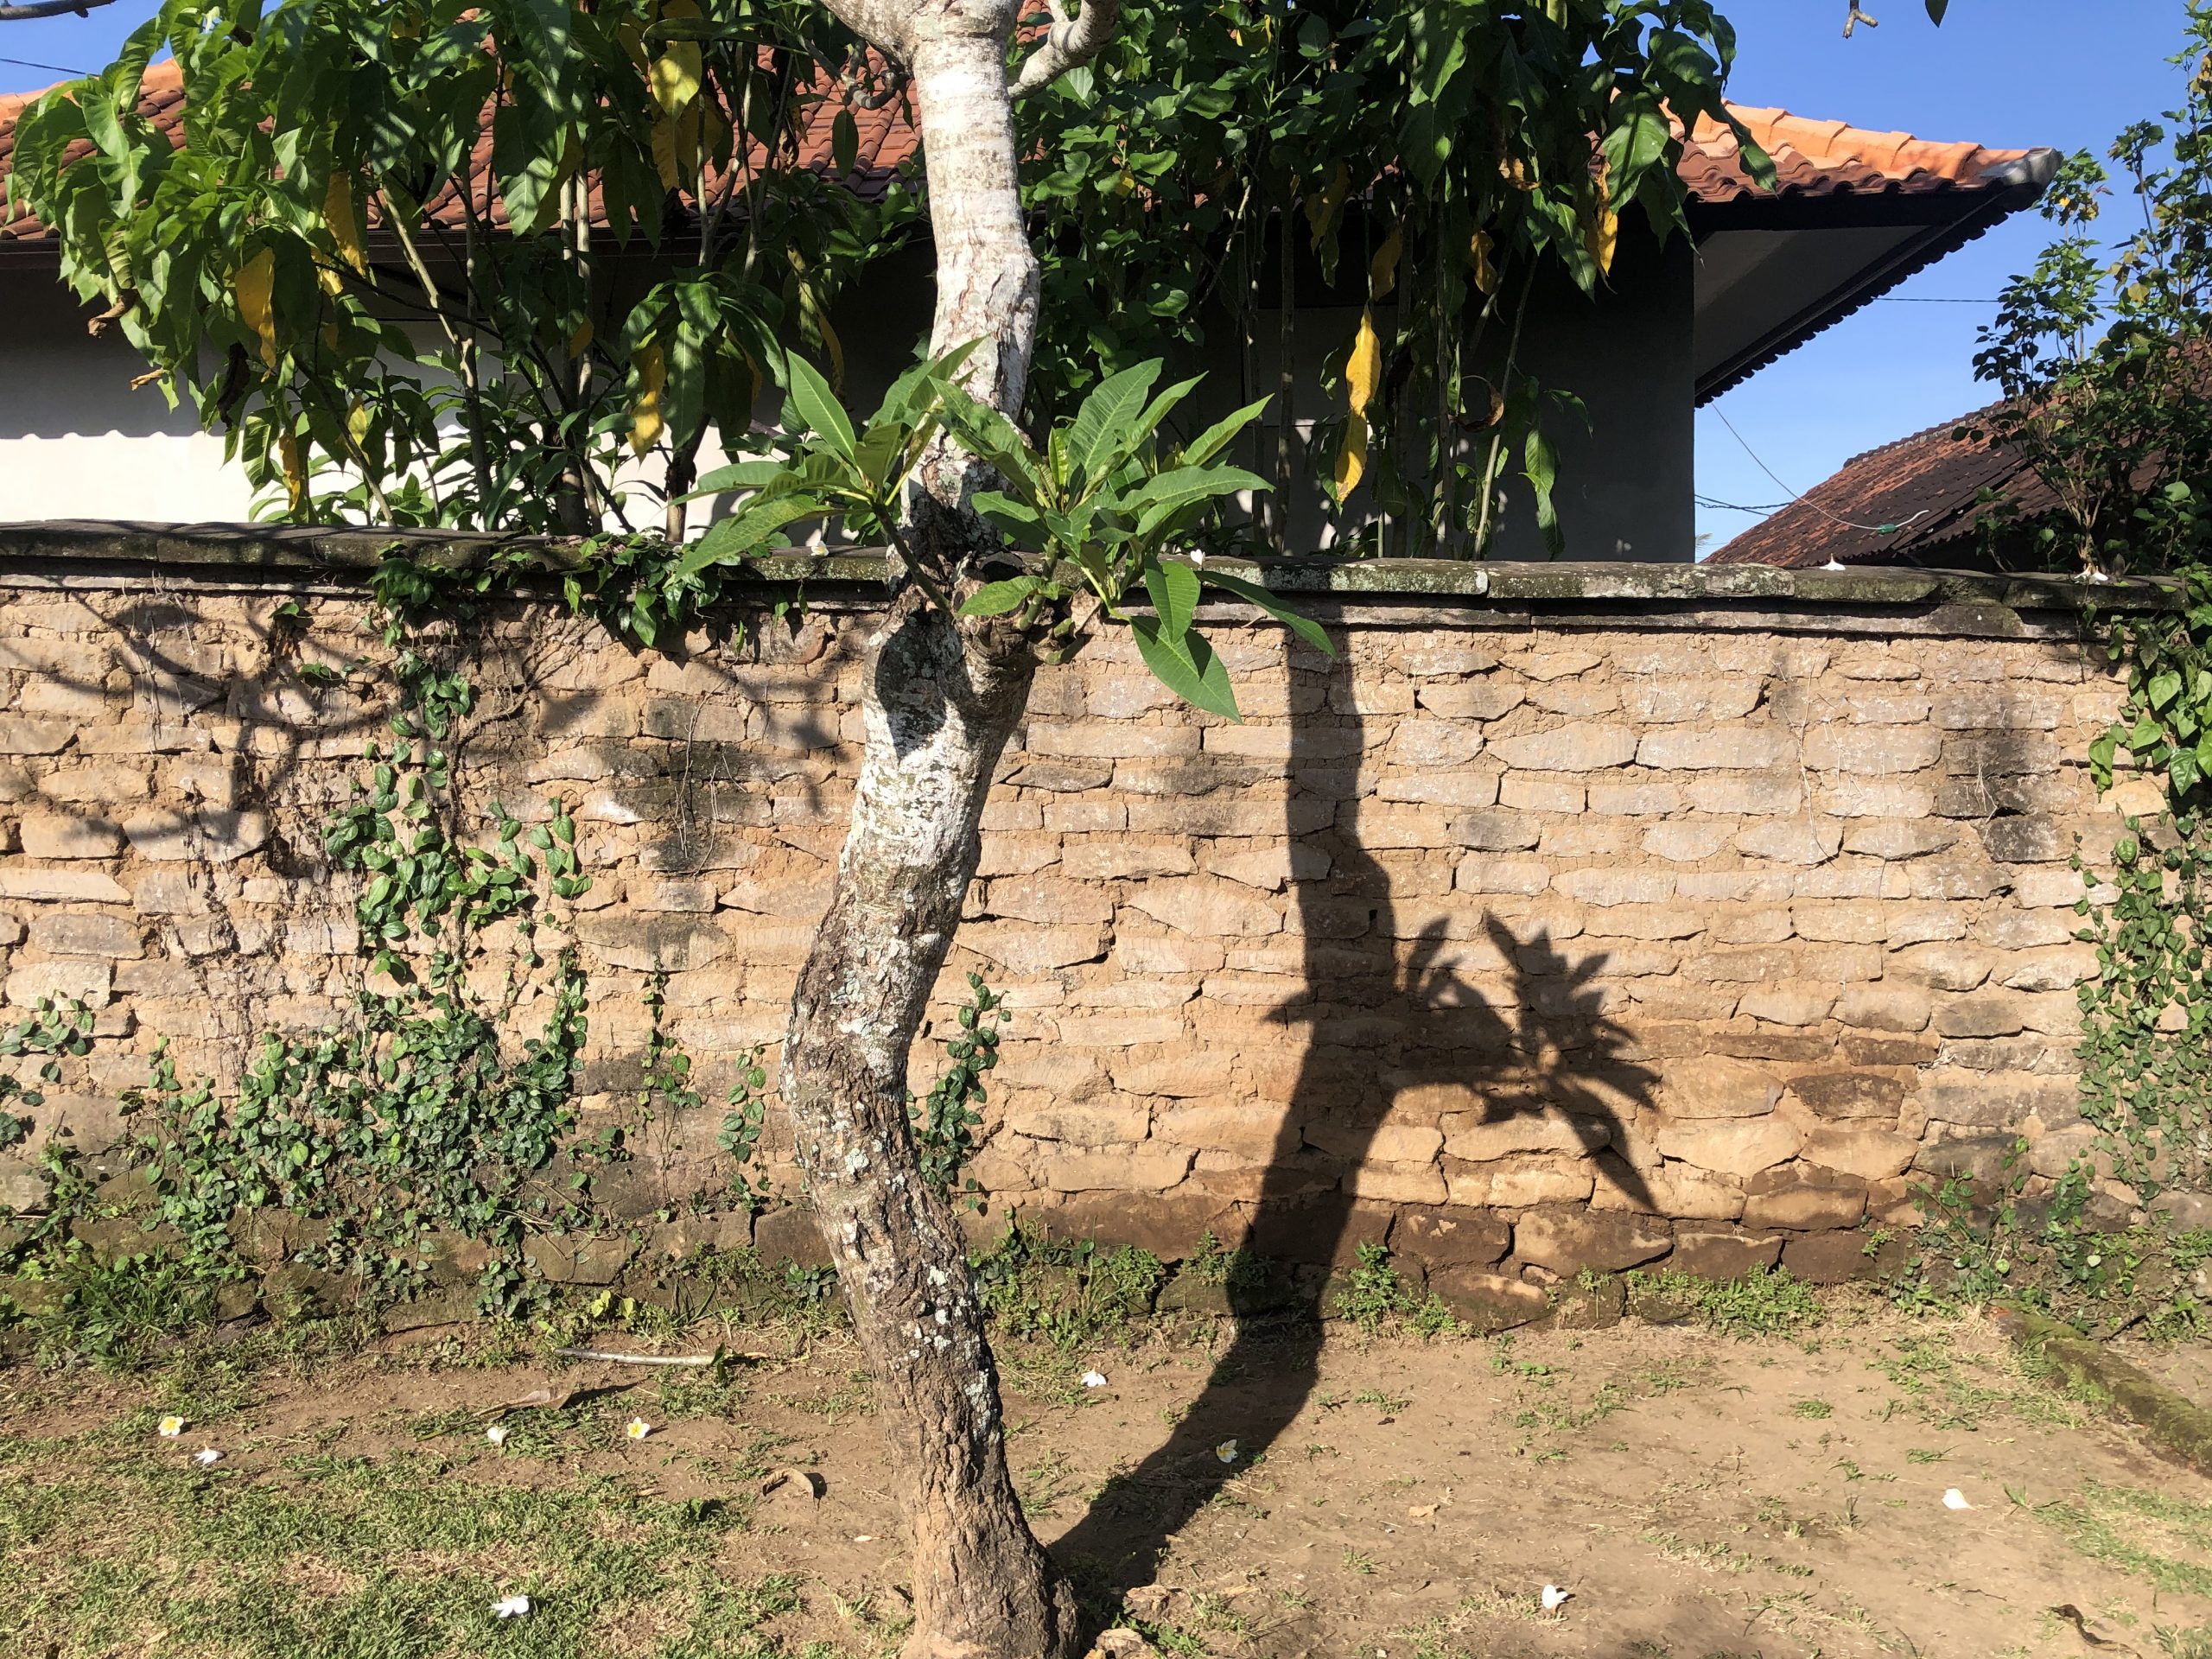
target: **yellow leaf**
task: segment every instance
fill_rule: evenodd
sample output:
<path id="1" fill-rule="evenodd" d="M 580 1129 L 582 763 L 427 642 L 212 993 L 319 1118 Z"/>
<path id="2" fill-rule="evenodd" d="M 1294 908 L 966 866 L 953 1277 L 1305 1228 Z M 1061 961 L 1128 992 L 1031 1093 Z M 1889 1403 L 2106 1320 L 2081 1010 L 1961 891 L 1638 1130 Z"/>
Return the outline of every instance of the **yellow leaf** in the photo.
<path id="1" fill-rule="evenodd" d="M 334 172 L 327 188 L 323 210 L 326 225 L 346 264 L 359 274 L 367 274 L 365 255 L 356 217 L 350 175 L 341 170 Z"/>
<path id="2" fill-rule="evenodd" d="M 1394 228 L 1387 239 L 1376 251 L 1370 262 L 1370 283 L 1371 300 L 1386 297 L 1395 286 L 1397 265 L 1402 252 L 1403 240 L 1402 229 Z"/>
<path id="3" fill-rule="evenodd" d="M 235 279 L 235 296 L 241 320 L 260 337 L 260 353 L 266 367 L 275 368 L 278 360 L 277 338 L 271 305 L 273 282 L 273 251 L 265 246 L 238 270 Z"/>
<path id="4" fill-rule="evenodd" d="M 841 340 L 824 314 L 817 308 L 815 312 L 815 321 L 830 361 L 832 389 L 842 393 L 846 370 Z"/>
<path id="5" fill-rule="evenodd" d="M 676 128 L 673 123 L 663 114 L 656 117 L 651 131 L 651 145 L 657 170 L 664 188 L 672 190 L 679 188 L 680 178 L 677 166 Z"/>
<path id="6" fill-rule="evenodd" d="M 1477 287 L 1485 296 L 1495 294 L 1498 285 L 1497 275 L 1490 257 L 1493 242 L 1486 232 L 1478 229 L 1473 232 L 1470 250 L 1470 258 Z"/>
<path id="7" fill-rule="evenodd" d="M 664 428 L 660 401 L 665 380 L 665 365 L 662 350 L 657 343 L 643 346 L 635 356 L 641 386 L 632 408 L 629 442 L 634 454 L 642 457 L 658 440 Z"/>
<path id="8" fill-rule="evenodd" d="M 1349 405 L 1348 419 L 1332 469 L 1332 486 L 1339 503 L 1357 486 L 1365 469 L 1370 426 L 1366 416 L 1379 388 L 1382 370 L 1382 347 L 1370 307 L 1365 307 L 1348 357 L 1345 373 Z"/>
<path id="9" fill-rule="evenodd" d="M 278 445 L 281 462 L 285 479 L 289 511 L 296 513 L 302 512 L 307 505 L 308 486 L 301 443 L 295 435 L 288 432 L 279 435 Z"/>
<path id="10" fill-rule="evenodd" d="M 588 350 L 594 338 L 594 325 L 592 317 L 586 315 L 567 341 L 567 355 L 572 359 L 580 358 Z"/>
<path id="11" fill-rule="evenodd" d="M 1593 180 L 1594 204 L 1583 226 L 1586 247 L 1602 276 L 1609 275 L 1618 239 L 1619 216 L 1611 205 L 1607 175 L 1602 166 Z"/>
<path id="12" fill-rule="evenodd" d="M 1304 206 L 1311 230 L 1313 244 L 1318 249 L 1332 229 L 1340 209 L 1349 193 L 1350 176 L 1347 166 L 1340 161 L 1335 166 L 1329 180 L 1322 190 L 1306 198 Z"/>
<path id="13" fill-rule="evenodd" d="M 346 428 L 349 438 L 358 451 L 365 446 L 372 427 L 371 413 L 365 403 L 356 401 L 350 407 L 346 419 Z"/>
<path id="14" fill-rule="evenodd" d="M 700 103 L 699 111 L 702 126 L 702 148 L 706 156 L 718 166 L 728 166 L 732 156 L 733 130 L 714 100 L 709 99 Z"/>
<path id="15" fill-rule="evenodd" d="M 693 103 L 673 118 L 673 158 L 680 180 L 692 186 L 695 196 L 700 194 L 698 188 L 701 158 L 701 142 L 703 105 Z"/>
<path id="16" fill-rule="evenodd" d="M 1364 307 L 1347 361 L 1346 372 L 1350 407 L 1353 414 L 1363 416 L 1371 404 L 1382 378 L 1382 357 L 1379 336 L 1375 325 L 1372 307 Z"/>
<path id="17" fill-rule="evenodd" d="M 699 96 L 702 73 L 702 47 L 697 41 L 678 41 L 665 43 L 661 48 L 662 55 L 653 60 L 648 71 L 649 84 L 654 97 L 664 112 L 674 117 Z M 694 0 L 669 0 L 658 9 L 661 19 L 696 20 L 702 15 Z"/>
<path id="18" fill-rule="evenodd" d="M 1338 448 L 1332 470 L 1332 488 L 1337 499 L 1340 505 L 1357 486 L 1363 475 L 1368 449 L 1369 426 L 1363 417 L 1353 416 L 1347 422 Z"/>
<path id="19" fill-rule="evenodd" d="M 1598 266 L 1601 276 L 1609 275 L 1617 245 L 1619 220 L 1619 215 L 1608 207 L 1599 209 L 1586 229 L 1586 239 L 1589 252 Z"/>
<path id="20" fill-rule="evenodd" d="M 690 41 L 670 42 L 661 56 L 652 61 L 648 79 L 656 101 L 665 113 L 674 117 L 695 102 L 701 89 L 702 56 L 699 43 Z"/>

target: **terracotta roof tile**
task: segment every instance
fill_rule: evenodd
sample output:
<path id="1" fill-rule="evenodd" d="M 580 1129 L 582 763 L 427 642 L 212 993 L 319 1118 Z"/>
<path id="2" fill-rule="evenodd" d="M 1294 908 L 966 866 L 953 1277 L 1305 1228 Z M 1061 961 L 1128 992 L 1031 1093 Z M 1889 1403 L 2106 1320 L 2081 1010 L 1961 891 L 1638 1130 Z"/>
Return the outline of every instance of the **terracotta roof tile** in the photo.
<path id="1" fill-rule="evenodd" d="M 1794 115 L 1784 109 L 1729 105 L 1773 162 L 1777 174 L 1775 197 L 1878 194 L 1935 194 L 2000 181 L 2007 170 L 2031 157 L 2034 150 L 1995 149 L 1972 143 L 1936 143 L 1900 131 L 1878 131 Z M 1766 194 L 1750 180 L 1733 131 L 1708 118 L 1700 118 L 1685 148 L 1681 170 L 1695 199 L 1708 205 Z"/>
<path id="2" fill-rule="evenodd" d="M 1953 563 L 1971 557 L 1979 492 L 1989 487 L 2031 518 L 2055 505 L 2049 492 L 2012 448 L 1954 434 L 1974 427 L 1984 410 L 1956 418 L 1855 456 L 1840 469 L 1711 555 L 1708 563 L 1816 568 L 1832 561 L 1847 565 Z"/>
<path id="3" fill-rule="evenodd" d="M 2033 152 L 1925 141 L 1903 132 L 1878 132 L 1765 108 L 1731 105 L 1777 166 L 1777 199 L 1887 194 L 1927 194 L 1986 186 Z M 1679 170 L 1694 200 L 1709 205 L 1765 197 L 1743 168 L 1736 138 L 1721 124 L 1701 118 L 1686 145 Z M 880 111 L 854 111 L 861 133 L 861 166 L 853 182 L 865 195 L 880 195 L 897 167 L 914 154 L 918 139 L 896 105 Z M 147 70 L 139 111 L 181 143 L 182 96 L 180 70 L 167 60 Z M 825 100 L 813 110 L 801 155 L 806 164 L 826 169 L 831 165 L 830 131 L 836 109 Z M 17 115 L 39 92 L 0 97 L 0 178 L 8 171 Z M 25 213 L 0 227 L 0 242 L 37 242 L 47 236 L 46 226 Z M 488 163 L 488 133 L 475 156 L 479 167 Z M 454 210 L 451 190 L 432 209 Z"/>

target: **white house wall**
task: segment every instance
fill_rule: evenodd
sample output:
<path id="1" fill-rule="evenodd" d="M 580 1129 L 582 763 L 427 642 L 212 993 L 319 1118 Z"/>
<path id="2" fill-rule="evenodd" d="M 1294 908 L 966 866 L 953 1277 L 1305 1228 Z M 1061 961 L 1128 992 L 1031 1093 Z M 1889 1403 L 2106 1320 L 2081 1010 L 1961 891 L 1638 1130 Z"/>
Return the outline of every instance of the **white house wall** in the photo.
<path id="1" fill-rule="evenodd" d="M 171 408 L 157 386 L 131 390 L 131 380 L 146 370 L 144 359 L 117 333 L 95 340 L 87 334 L 84 311 L 44 260 L 0 263 L 0 339 L 5 339 L 4 373 L 0 375 L 0 520 L 73 518 L 180 520 L 238 520 L 248 518 L 253 493 L 241 467 L 224 461 L 222 439 L 201 432 L 189 408 Z"/>

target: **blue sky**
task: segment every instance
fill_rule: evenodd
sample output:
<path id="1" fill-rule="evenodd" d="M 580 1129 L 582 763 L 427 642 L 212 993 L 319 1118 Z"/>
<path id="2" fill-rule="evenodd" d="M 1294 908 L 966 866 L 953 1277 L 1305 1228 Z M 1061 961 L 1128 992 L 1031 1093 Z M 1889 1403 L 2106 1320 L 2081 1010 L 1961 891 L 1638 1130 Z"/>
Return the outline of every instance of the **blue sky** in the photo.
<path id="1" fill-rule="evenodd" d="M 2182 74 L 2166 61 L 2181 42 L 2182 0 L 1952 0 L 1943 28 L 1929 26 L 1919 0 L 1862 0 L 1882 26 L 1841 39 L 1842 0 L 1722 0 L 1739 36 L 1739 60 L 1730 86 L 1736 100 L 1880 130 L 1903 129 L 1929 139 L 2102 152 L 2115 131 L 2178 102 Z M 1981 406 L 1991 396 L 1973 377 L 1975 327 L 1994 314 L 1988 305 L 1881 302 L 1847 319 L 1701 410 L 1697 423 L 1697 488 L 1701 497 L 1758 506 L 1787 499 L 1718 417 L 1721 414 L 1789 490 L 1803 492 L 1862 451 Z M 2018 215 L 1891 291 L 1897 300 L 1988 300 L 2010 276 L 2031 265 L 2052 228 L 2033 212 Z M 1699 509 L 1698 526 L 1714 548 L 1756 521 L 1758 515 Z"/>
<path id="2" fill-rule="evenodd" d="M 1732 94 L 1743 102 L 1941 140 L 2099 151 L 2123 124 L 2161 111 L 2176 99 L 2181 73 L 2165 61 L 2179 44 L 2183 0 L 1953 0 L 1942 29 L 1928 24 L 1919 0 L 1865 0 L 1882 24 L 1843 41 L 1840 0 L 1722 0 L 1741 42 Z M 1805 491 L 1860 451 L 1957 416 L 1988 400 L 1971 373 L 1975 327 L 1991 314 L 1987 305 L 1916 302 L 1990 299 L 2009 276 L 2031 265 L 2050 228 L 2032 213 L 2010 220 L 1765 370 L 1699 415 L 1696 488 L 1703 498 L 1758 507 L 1787 499 L 1745 449 L 1746 442 L 1790 491 Z M 102 67 L 130 27 L 156 9 L 152 0 L 123 0 L 86 16 L 0 24 L 0 54 L 72 70 Z M 1757 515 L 1700 508 L 1697 524 L 1712 548 L 1754 523 Z M 55 79 L 49 71 L 0 61 L 0 89 L 30 89 Z M 1723 411 L 1745 443 L 1721 423 Z"/>

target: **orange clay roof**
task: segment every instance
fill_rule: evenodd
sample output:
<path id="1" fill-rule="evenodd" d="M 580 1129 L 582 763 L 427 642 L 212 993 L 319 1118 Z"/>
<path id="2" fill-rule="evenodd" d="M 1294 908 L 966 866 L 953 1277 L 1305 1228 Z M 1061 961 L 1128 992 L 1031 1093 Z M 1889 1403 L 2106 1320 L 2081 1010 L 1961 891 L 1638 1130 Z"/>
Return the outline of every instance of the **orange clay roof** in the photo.
<path id="1" fill-rule="evenodd" d="M 2052 509 L 2056 502 L 2017 449 L 1979 435 L 1986 410 L 1950 420 L 1853 457 L 1842 468 L 1713 553 L 1708 563 L 1815 568 L 1827 564 L 1918 564 L 1971 560 L 1980 491 L 1986 487 L 2030 520 Z"/>
<path id="2" fill-rule="evenodd" d="M 1901 131 L 1876 131 L 1795 115 L 1785 110 L 1730 105 L 1731 110 L 1773 161 L 1777 175 L 1775 196 L 1878 193 L 1930 194 L 1978 184 L 2030 156 L 2030 150 L 1994 149 L 1972 143 L 1936 143 Z M 1708 118 L 1700 118 L 1686 146 L 1680 171 L 1695 199 L 1708 204 L 1768 194 L 1753 184 L 1740 159 L 1738 143 L 1731 130 Z"/>
<path id="3" fill-rule="evenodd" d="M 1983 187 L 2031 151 L 1993 149 L 1969 143 L 1938 143 L 1899 132 L 1877 132 L 1802 117 L 1781 110 L 1730 106 L 1776 162 L 1778 188 L 1770 194 L 1753 184 L 1743 166 L 1734 135 L 1719 124 L 1702 118 L 1686 143 L 1679 170 L 1695 202 L 1715 207 L 1738 200 L 1906 194 L 1932 194 Z M 898 166 L 913 155 L 918 141 L 900 105 L 876 111 L 854 110 L 861 137 L 859 168 L 852 182 L 863 194 L 880 194 Z M 148 68 L 139 111 L 181 143 L 183 99 L 179 66 L 168 60 Z M 836 108 L 826 100 L 815 106 L 801 152 L 804 163 L 827 169 L 831 164 L 830 130 Z M 8 171 L 17 116 L 40 92 L 0 96 L 0 178 Z M 47 226 L 21 211 L 0 230 L 0 243 L 34 244 L 48 238 Z M 431 208 L 459 222 L 450 191 Z M 489 164 L 489 131 L 475 157 L 479 168 Z"/>

